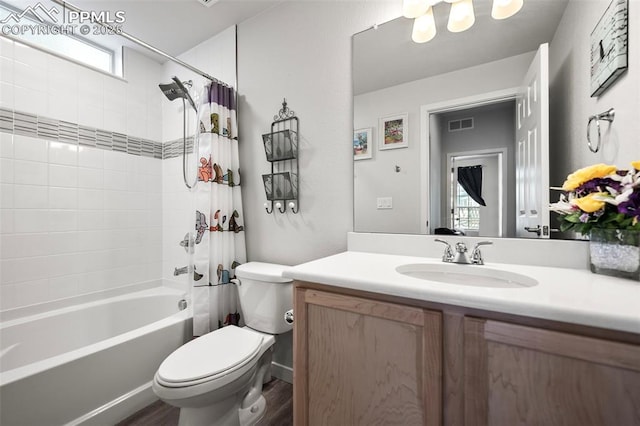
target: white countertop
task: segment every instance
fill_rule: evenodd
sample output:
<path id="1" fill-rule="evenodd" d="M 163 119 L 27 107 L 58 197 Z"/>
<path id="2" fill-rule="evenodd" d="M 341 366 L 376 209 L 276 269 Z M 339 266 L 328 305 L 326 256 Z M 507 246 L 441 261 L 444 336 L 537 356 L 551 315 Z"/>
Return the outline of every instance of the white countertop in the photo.
<path id="1" fill-rule="evenodd" d="M 594 274 L 587 270 L 583 270 L 487 262 L 485 266 L 469 265 L 458 265 L 468 271 L 472 268 L 491 268 L 518 273 L 537 280 L 539 284 L 533 287 L 511 288 L 492 288 L 440 283 L 406 276 L 396 272 L 396 267 L 406 264 L 424 263 L 441 264 L 440 259 L 348 251 L 339 254 L 302 264 L 285 270 L 283 275 L 288 278 L 346 288 L 427 301 L 565 322 L 635 333 L 640 333 L 640 282 Z"/>

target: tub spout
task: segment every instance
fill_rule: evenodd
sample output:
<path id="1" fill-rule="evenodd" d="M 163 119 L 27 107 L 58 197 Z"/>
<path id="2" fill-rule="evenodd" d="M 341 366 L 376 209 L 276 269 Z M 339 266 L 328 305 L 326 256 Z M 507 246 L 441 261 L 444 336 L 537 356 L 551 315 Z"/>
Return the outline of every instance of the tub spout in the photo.
<path id="1" fill-rule="evenodd" d="M 177 276 L 188 273 L 189 269 L 189 266 L 183 266 L 185 267 L 177 268 L 177 266 L 174 270 L 174 276 Z"/>

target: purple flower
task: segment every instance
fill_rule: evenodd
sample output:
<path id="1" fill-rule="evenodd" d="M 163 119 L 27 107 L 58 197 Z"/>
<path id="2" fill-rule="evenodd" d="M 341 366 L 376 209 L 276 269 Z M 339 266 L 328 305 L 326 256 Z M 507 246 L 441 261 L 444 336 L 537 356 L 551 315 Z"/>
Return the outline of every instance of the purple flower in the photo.
<path id="1" fill-rule="evenodd" d="M 619 204 L 618 206 L 618 212 L 630 217 L 636 217 L 640 219 L 640 191 L 635 191 L 630 195 L 628 200 Z"/>
<path id="2" fill-rule="evenodd" d="M 588 181 L 579 186 L 575 191 L 576 193 L 581 195 L 585 195 L 589 193 L 600 192 L 608 192 L 607 187 L 611 188 L 617 192 L 621 192 L 622 185 L 619 181 L 606 177 L 602 178 L 595 178 Z"/>
<path id="3" fill-rule="evenodd" d="M 589 214 L 587 213 L 583 213 L 579 218 L 580 222 L 584 223 L 588 222 L 589 218 Z"/>

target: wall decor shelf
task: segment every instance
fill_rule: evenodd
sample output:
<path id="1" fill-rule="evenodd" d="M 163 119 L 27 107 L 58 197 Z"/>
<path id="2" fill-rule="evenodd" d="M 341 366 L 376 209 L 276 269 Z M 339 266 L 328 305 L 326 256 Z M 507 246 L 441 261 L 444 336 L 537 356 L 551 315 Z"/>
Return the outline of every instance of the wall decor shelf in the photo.
<path id="1" fill-rule="evenodd" d="M 262 175 L 267 201 L 264 206 L 267 213 L 271 214 L 276 209 L 281 213 L 285 213 L 288 207 L 294 214 L 299 212 L 299 200 L 298 181 L 299 173 L 298 156 L 299 120 L 294 111 L 290 110 L 284 98 L 281 110 L 274 116 L 270 132 L 262 135 L 266 158 L 271 165 L 271 173 Z"/>

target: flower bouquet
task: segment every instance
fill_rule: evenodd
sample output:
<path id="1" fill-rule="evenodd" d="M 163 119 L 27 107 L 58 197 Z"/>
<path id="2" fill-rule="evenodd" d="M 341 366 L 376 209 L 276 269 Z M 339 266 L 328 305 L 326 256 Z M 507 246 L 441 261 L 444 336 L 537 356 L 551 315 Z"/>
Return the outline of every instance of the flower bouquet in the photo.
<path id="1" fill-rule="evenodd" d="M 558 202 L 551 204 L 551 210 L 560 214 L 560 231 L 572 230 L 590 236 L 591 270 L 598 273 L 628 277 L 640 280 L 640 161 L 631 162 L 632 168 L 628 170 L 620 170 L 610 165 L 598 164 L 583 168 L 569 175 L 561 188 L 563 192 Z"/>

